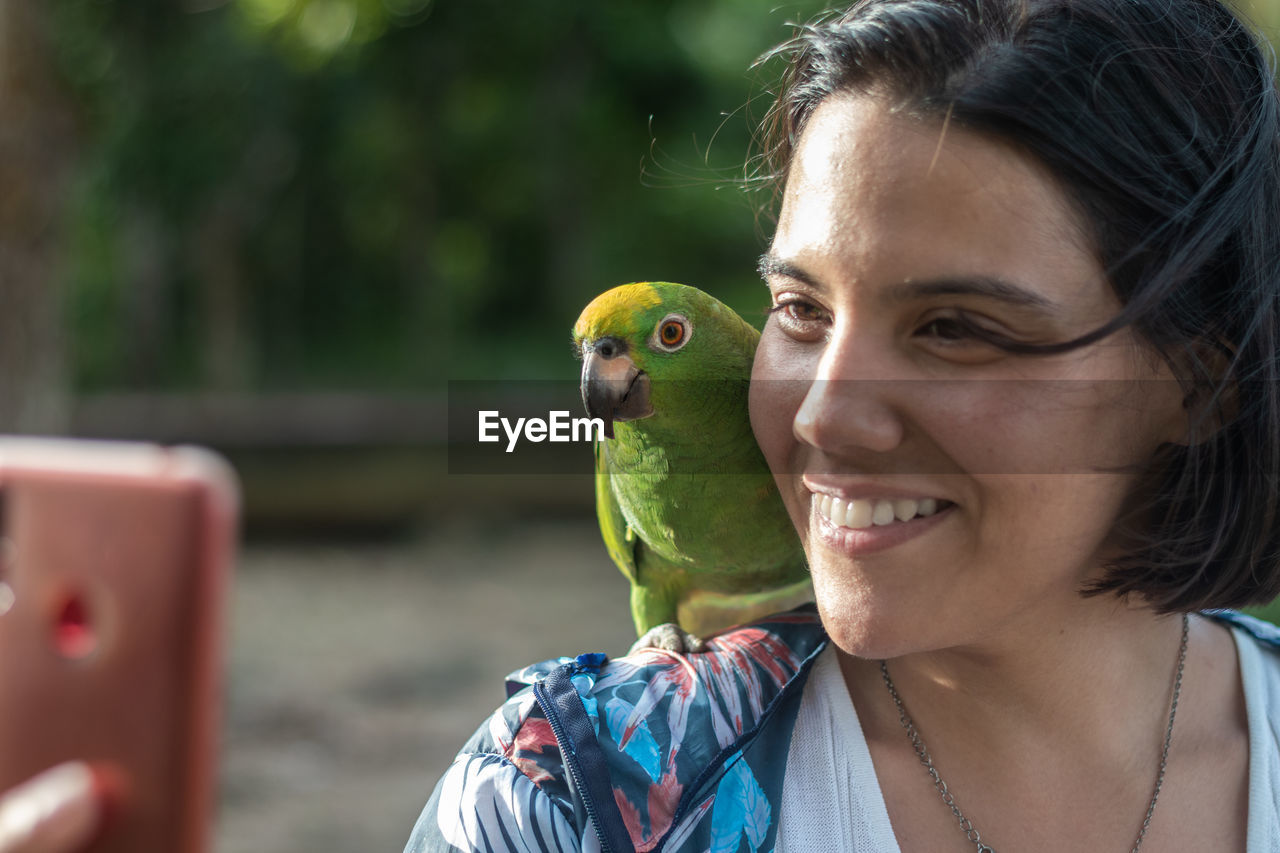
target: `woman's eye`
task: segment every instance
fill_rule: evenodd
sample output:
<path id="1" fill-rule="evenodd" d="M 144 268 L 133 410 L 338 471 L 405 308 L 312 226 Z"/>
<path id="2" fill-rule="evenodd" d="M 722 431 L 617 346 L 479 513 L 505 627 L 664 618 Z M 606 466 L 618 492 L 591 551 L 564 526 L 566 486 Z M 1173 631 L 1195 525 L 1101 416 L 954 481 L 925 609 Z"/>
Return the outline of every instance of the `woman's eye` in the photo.
<path id="1" fill-rule="evenodd" d="M 771 307 L 769 313 L 777 317 L 780 325 L 786 332 L 797 337 L 819 333 L 826 319 L 826 312 L 821 308 L 809 302 L 793 298 L 780 300 Z"/>
<path id="2" fill-rule="evenodd" d="M 938 317 L 925 324 L 917 333 L 943 341 L 957 341 L 971 339 L 975 337 L 973 325 L 953 317 Z"/>

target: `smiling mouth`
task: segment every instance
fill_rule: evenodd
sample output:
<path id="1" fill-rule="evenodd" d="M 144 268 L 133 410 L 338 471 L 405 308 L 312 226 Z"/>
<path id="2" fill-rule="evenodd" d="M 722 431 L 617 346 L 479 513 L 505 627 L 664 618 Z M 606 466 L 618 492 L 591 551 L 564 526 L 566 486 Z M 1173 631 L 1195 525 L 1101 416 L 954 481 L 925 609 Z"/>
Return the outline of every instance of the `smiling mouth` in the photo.
<path id="1" fill-rule="evenodd" d="M 909 499 L 862 499 L 844 500 L 827 495 L 814 493 L 812 500 L 818 514 L 835 526 L 853 529 L 863 529 L 890 525 L 899 522 L 906 522 L 918 518 L 931 516 L 955 504 L 949 501 L 931 498 Z"/>

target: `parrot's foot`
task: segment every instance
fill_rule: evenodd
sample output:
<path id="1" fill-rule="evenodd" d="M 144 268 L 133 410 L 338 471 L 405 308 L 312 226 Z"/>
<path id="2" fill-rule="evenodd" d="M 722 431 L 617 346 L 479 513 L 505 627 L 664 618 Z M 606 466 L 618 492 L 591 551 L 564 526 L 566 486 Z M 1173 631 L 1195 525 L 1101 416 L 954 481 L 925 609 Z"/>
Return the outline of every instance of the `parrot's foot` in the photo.
<path id="1" fill-rule="evenodd" d="M 629 655 L 645 649 L 654 648 L 670 651 L 679 654 L 688 654 L 701 652 L 706 649 L 705 643 L 698 637 L 681 629 L 677 623 L 664 623 L 650 629 L 631 646 Z"/>

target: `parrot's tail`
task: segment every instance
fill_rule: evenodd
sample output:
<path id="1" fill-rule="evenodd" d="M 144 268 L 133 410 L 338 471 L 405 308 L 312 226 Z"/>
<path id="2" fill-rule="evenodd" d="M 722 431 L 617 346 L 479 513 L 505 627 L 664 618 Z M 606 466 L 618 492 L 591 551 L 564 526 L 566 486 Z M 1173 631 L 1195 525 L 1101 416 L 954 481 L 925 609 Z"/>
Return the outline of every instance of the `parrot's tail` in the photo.
<path id="1" fill-rule="evenodd" d="M 729 594 L 698 590 L 689 593 L 678 605 L 678 621 L 681 627 L 694 635 L 705 638 L 720 633 L 729 628 L 763 618 L 815 600 L 810 579 L 806 578 L 787 586 L 761 592 Z"/>

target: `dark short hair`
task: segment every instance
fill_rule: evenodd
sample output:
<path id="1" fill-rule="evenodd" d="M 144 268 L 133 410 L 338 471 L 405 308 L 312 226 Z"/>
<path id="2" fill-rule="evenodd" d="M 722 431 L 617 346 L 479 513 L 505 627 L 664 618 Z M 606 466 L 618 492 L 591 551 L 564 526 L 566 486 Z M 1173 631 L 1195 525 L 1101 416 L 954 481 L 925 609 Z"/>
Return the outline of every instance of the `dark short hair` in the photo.
<path id="1" fill-rule="evenodd" d="M 1217 0 L 861 0 L 846 11 L 819 18 L 774 52 L 789 63 L 765 127 L 765 160 L 777 188 L 782 186 L 798 140 L 817 105 L 836 92 L 883 92 L 906 114 L 940 120 L 1013 144 L 1046 166 L 1078 209 L 1123 309 L 1109 322 L 1076 339 L 1047 346 L 1019 344 L 972 327 L 969 332 L 1009 351 L 1036 355 L 1071 350 L 1130 326 L 1176 370 L 1189 410 L 1197 413 L 1188 445 L 1163 446 L 1134 493 L 1142 496 L 1116 524 L 1122 552 L 1106 566 L 1106 576 L 1083 592 L 1142 593 L 1160 613 L 1262 604 L 1280 595 L 1280 102 L 1268 58 L 1250 29 Z"/>

